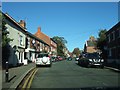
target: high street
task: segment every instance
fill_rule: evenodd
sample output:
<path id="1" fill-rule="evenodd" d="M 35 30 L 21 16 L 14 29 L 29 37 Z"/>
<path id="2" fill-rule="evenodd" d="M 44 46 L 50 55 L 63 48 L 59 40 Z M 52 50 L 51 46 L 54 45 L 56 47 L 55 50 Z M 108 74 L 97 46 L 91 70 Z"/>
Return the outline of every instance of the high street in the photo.
<path id="1" fill-rule="evenodd" d="M 64 60 L 65 61 L 54 62 L 52 65 L 52 67 L 38 67 L 38 70 L 35 75 L 31 85 L 31 88 L 78 88 L 95 87 L 116 87 L 120 86 L 118 85 L 119 81 L 118 77 L 120 74 L 116 72 L 114 72 L 108 69 L 104 68 L 105 69 L 95 68 L 88 68 L 82 67 L 77 65 L 74 60 L 70 61 Z"/>

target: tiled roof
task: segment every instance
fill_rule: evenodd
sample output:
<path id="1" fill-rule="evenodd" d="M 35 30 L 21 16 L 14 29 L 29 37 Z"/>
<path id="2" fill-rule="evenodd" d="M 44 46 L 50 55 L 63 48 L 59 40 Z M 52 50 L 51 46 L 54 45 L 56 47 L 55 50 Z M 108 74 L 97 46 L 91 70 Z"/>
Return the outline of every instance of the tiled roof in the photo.
<path id="1" fill-rule="evenodd" d="M 117 28 L 120 28 L 120 21 L 115 25 L 111 28 L 111 29 L 106 32 L 106 34 L 108 34 L 114 30 L 117 30 Z"/>
<path id="2" fill-rule="evenodd" d="M 6 14 L 2 13 L 5 17 L 15 24 L 17 26 L 20 28 L 22 28 L 20 29 L 24 32 L 27 30 L 25 29 L 14 19 L 7 13 Z"/>
<path id="3" fill-rule="evenodd" d="M 35 36 L 36 36 L 42 40 L 49 45 L 50 45 L 50 37 L 41 32 L 41 28 L 39 27 L 38 26 L 38 30 L 35 34 Z"/>

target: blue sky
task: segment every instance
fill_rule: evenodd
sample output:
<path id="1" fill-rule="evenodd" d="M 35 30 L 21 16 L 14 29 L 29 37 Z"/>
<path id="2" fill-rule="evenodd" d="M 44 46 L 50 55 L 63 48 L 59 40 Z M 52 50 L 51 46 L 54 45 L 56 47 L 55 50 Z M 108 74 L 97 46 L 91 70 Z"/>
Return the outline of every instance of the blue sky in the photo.
<path id="1" fill-rule="evenodd" d="M 108 30 L 118 22 L 118 3 L 116 2 L 55 2 L 36 2 L 32 3 L 28 2 L 18 2 L 14 3 L 10 2 L 5 2 L 3 3 L 2 4 L 2 9 L 4 13 L 6 12 L 10 15 L 17 21 L 22 20 L 20 19 L 26 20 L 27 26 L 27 30 L 33 34 L 37 32 L 37 28 L 40 26 L 42 30 L 42 32 L 51 37 L 56 36 L 64 37 L 67 41 L 67 46 L 70 51 L 74 51 L 72 50 L 77 47 L 81 49 L 83 49 L 85 41 L 88 40 L 91 35 L 97 37 L 98 33 L 100 29 L 106 29 Z"/>

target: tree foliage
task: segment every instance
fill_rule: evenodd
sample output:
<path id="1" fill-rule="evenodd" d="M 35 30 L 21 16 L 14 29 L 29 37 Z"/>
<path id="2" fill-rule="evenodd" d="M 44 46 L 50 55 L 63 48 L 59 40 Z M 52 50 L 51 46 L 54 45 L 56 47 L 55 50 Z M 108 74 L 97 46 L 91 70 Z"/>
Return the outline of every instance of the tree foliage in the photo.
<path id="1" fill-rule="evenodd" d="M 81 52 L 79 48 L 74 48 L 73 52 L 71 53 L 74 54 L 78 57 Z"/>
<path id="2" fill-rule="evenodd" d="M 5 17 L 2 16 L 2 47 L 4 47 L 8 44 L 9 44 L 10 41 L 12 41 L 14 40 L 8 37 L 9 33 L 7 30 L 7 26 L 6 28 L 5 24 L 6 26 Z"/>
<path id="3" fill-rule="evenodd" d="M 97 48 L 101 50 L 102 53 L 101 54 L 102 58 L 106 59 L 107 57 L 107 51 L 105 50 L 106 42 L 106 34 L 104 34 L 108 31 L 105 29 L 104 30 L 100 30 L 98 34 L 99 38 L 98 36 L 97 43 Z"/>
<path id="4" fill-rule="evenodd" d="M 14 40 L 8 37 L 9 33 L 7 30 L 5 19 L 4 15 L 3 17 L 1 10 L 0 13 L 1 14 L 0 17 L 2 21 L 2 45 L 1 43 L 2 47 L 2 65 L 4 69 L 5 65 L 5 62 L 9 60 L 8 59 L 10 55 L 10 47 L 9 42 Z"/>
<path id="5" fill-rule="evenodd" d="M 60 56 L 64 56 L 64 54 L 63 49 L 66 48 L 67 41 L 66 41 L 64 37 L 55 36 L 52 38 L 57 44 L 57 54 Z"/>
<path id="6" fill-rule="evenodd" d="M 1 30 L 2 28 L 2 47 L 4 47 L 8 44 L 9 44 L 10 41 L 12 41 L 14 40 L 8 37 L 9 33 L 7 30 L 7 27 L 4 25 L 6 25 L 5 18 L 1 11 L 0 12 L 0 19 L 2 22 L 0 25 Z"/>
<path id="7" fill-rule="evenodd" d="M 100 30 L 98 34 L 99 37 L 97 39 L 97 46 L 102 52 L 104 49 L 105 44 L 106 46 L 106 34 L 104 34 L 108 31 L 105 29 L 104 30 Z"/>

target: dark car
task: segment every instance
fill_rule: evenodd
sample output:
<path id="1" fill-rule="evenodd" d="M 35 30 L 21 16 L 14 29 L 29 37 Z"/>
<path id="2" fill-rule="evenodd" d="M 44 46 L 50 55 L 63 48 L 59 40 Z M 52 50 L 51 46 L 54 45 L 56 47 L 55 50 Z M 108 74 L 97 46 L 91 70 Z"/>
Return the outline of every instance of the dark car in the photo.
<path id="1" fill-rule="evenodd" d="M 70 61 L 72 60 L 72 57 L 68 57 L 67 60 Z"/>
<path id="2" fill-rule="evenodd" d="M 82 66 L 90 67 L 93 66 L 98 66 L 102 68 L 104 68 L 104 59 L 102 59 L 98 53 L 87 53 L 85 56 L 78 60 L 78 64 Z"/>

